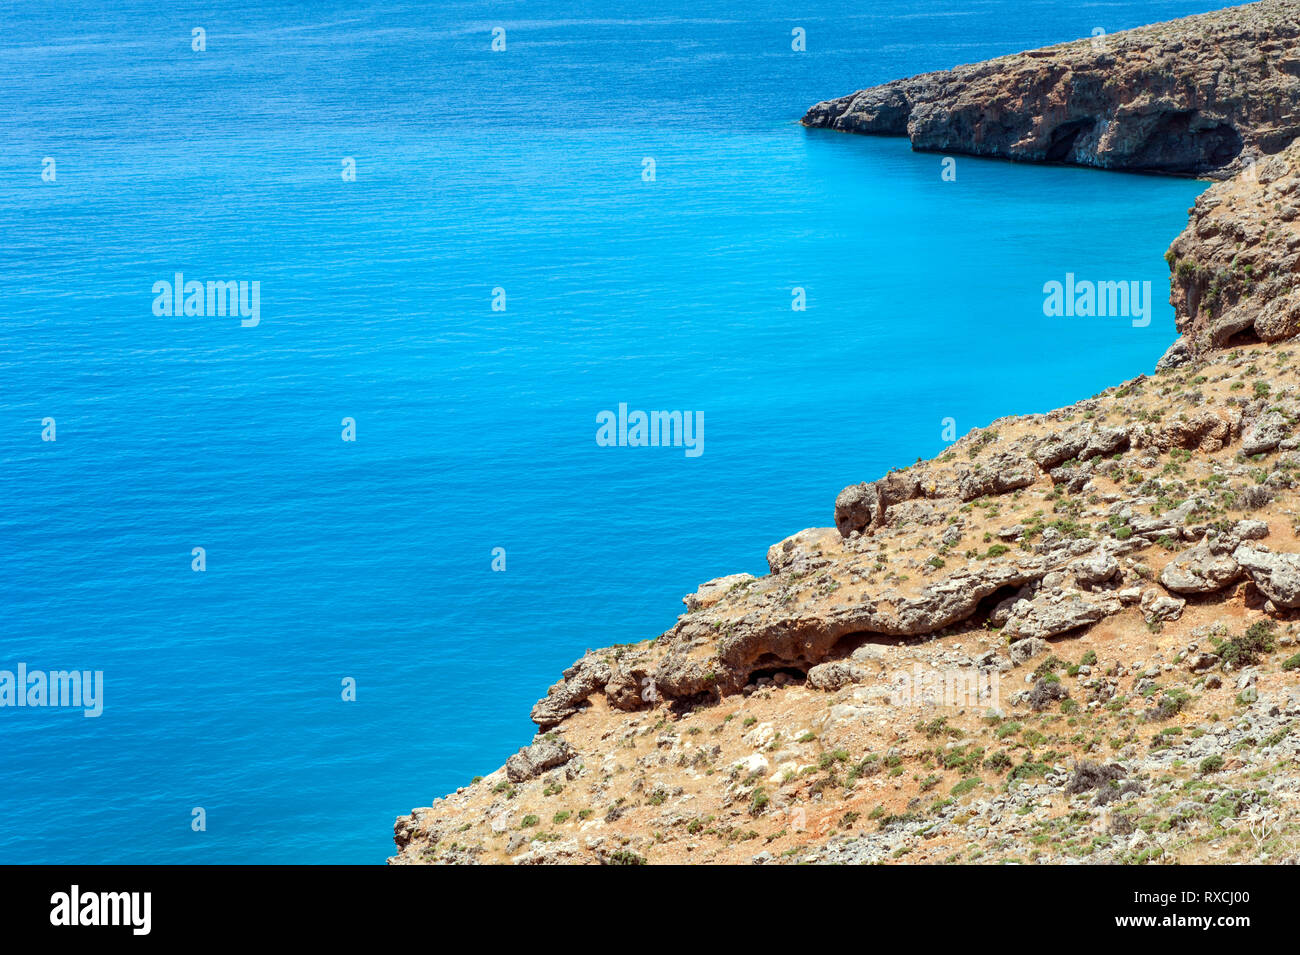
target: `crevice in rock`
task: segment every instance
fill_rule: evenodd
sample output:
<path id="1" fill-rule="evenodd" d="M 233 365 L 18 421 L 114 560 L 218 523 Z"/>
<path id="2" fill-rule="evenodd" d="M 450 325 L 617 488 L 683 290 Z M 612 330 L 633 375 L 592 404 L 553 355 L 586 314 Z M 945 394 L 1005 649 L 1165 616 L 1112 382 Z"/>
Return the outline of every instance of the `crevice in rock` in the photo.
<path id="1" fill-rule="evenodd" d="M 680 717 L 686 715 L 698 707 L 714 705 L 720 701 L 719 695 L 712 691 L 704 691 L 699 693 L 686 696 L 673 698 L 668 701 L 668 707 L 673 716 Z"/>
<path id="2" fill-rule="evenodd" d="M 799 667 L 784 665 L 751 670 L 746 679 L 746 685 L 755 684 L 761 679 L 775 680 L 779 673 L 791 678 L 789 682 L 801 683 L 807 679 L 807 671 Z"/>
<path id="3" fill-rule="evenodd" d="M 1040 638 L 1050 645 L 1067 642 L 1083 637 L 1104 621 L 1099 620 L 1093 623 L 1083 624 L 1057 633 L 1047 634 Z"/>
<path id="4" fill-rule="evenodd" d="M 972 614 L 962 624 L 977 629 L 982 628 L 988 623 L 994 611 L 1002 601 L 1016 596 L 1022 589 L 1022 585 L 1007 585 L 1000 588 L 980 600 Z"/>

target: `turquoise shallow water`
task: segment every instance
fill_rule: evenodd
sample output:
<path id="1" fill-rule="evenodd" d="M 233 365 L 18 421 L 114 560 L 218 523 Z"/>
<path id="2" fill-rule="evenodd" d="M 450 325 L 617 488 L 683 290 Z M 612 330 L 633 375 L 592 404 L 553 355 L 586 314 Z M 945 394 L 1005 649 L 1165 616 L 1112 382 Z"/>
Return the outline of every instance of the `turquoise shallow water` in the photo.
<path id="1" fill-rule="evenodd" d="M 0 862 L 379 862 L 390 850 L 391 819 L 495 766 L 530 737 L 527 708 L 584 648 L 649 638 L 674 623 L 680 595 L 718 574 L 763 570 L 766 546 L 806 526 L 828 524 L 838 489 L 942 449 L 945 417 L 962 432 L 1005 414 L 1048 410 L 1150 368 L 1174 335 L 1162 254 L 1203 183 L 958 159 L 956 183 L 940 180 L 940 157 L 910 153 L 906 143 L 804 131 L 796 120 L 813 101 L 900 75 L 1212 8 L 1192 2 L 1090 4 L 1064 11 L 1049 3 L 783 5 L 760 0 L 737 14 L 685 5 L 583 4 L 234 4 L 215 17 L 207 7 L 65 4 L 57 14 L 8 9 L 0 15 L 0 91 L 6 147 L 0 154 L 0 665 L 104 670 L 105 710 L 97 720 L 59 709 L 0 709 Z M 1070 273 L 1098 280 L 1151 280 L 1158 300 L 1151 321 L 1044 317 L 1042 285 Z M 154 316 L 152 286 L 179 271 L 192 278 L 260 281 L 261 320 Z M 703 412 L 705 450 L 597 447 L 596 413 L 619 406 Z M 507 51 L 489 51 L 492 26 L 506 26 Z M 788 48 L 796 25 L 808 29 L 807 53 Z M 190 570 L 192 547 L 207 548 L 207 572 Z M 57 420 L 57 442 L 40 441 L 43 418 Z M 356 419 L 358 441 L 341 441 L 342 418 Z M 207 810 L 207 831 L 191 831 L 192 808 Z M 207 29 L 207 51 L 189 48 L 196 25 Z M 357 701 L 340 700 L 342 679 L 356 679 Z M 494 547 L 506 548 L 506 572 L 490 570 Z M 793 288 L 806 289 L 807 310 L 791 310 Z M 56 181 L 40 179 L 45 156 L 56 160 Z"/>

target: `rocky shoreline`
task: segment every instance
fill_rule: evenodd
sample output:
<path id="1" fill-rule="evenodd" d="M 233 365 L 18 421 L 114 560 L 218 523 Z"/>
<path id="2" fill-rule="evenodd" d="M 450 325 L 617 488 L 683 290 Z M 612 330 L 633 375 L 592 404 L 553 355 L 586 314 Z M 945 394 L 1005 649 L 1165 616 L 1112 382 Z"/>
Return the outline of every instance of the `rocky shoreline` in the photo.
<path id="1" fill-rule="evenodd" d="M 732 575 L 701 585 L 676 625 L 654 641 L 587 652 L 531 711 L 540 734 L 497 771 L 396 821 L 394 863 L 453 862 L 1281 861 L 1299 859 L 1300 655 L 1294 652 L 1300 599 L 1300 364 L 1284 346 L 1300 322 L 1300 0 L 1269 1 L 899 81 L 813 106 L 804 124 L 850 132 L 910 136 L 915 148 L 1216 178 L 1167 254 L 1179 336 L 1156 370 L 1051 414 L 1008 417 L 963 436 L 936 458 L 842 490 L 834 504 L 834 527 L 805 529 L 770 548 L 768 576 Z"/>
<path id="2" fill-rule="evenodd" d="M 1292 0 L 1266 1 L 915 76 L 814 105 L 803 118 L 803 125 L 866 134 L 908 136 L 916 149 L 1041 162 L 1061 162 L 1110 169 L 1227 178 L 1242 170 L 1247 157 L 1275 154 L 1300 135 L 1300 117 L 1294 109 L 1300 86 L 1300 7 Z"/>

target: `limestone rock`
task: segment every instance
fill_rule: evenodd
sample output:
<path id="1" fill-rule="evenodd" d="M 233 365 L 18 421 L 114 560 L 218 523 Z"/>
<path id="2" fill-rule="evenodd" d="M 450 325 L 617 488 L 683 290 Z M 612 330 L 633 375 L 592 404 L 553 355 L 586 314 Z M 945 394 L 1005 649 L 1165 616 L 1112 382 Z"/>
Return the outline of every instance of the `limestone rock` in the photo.
<path id="1" fill-rule="evenodd" d="M 1275 412 L 1269 412 L 1253 422 L 1246 430 L 1242 439 L 1242 452 L 1249 455 L 1273 451 L 1288 436 L 1290 428 L 1286 418 Z"/>
<path id="2" fill-rule="evenodd" d="M 1151 588 L 1143 592 L 1140 607 L 1147 623 L 1160 623 L 1177 619 L 1181 614 L 1186 604 L 1184 599 L 1163 593 L 1155 588 Z"/>
<path id="3" fill-rule="evenodd" d="M 1120 610 L 1121 606 L 1117 599 L 1096 596 L 1073 590 L 1044 591 L 1030 601 L 1022 601 L 1016 605 L 1002 631 L 1014 640 L 1035 637 L 1042 639 L 1064 633 L 1093 624 Z"/>
<path id="4" fill-rule="evenodd" d="M 610 666 L 595 655 L 589 654 L 564 671 L 563 678 L 549 689 L 547 696 L 534 705 L 531 714 L 532 721 L 544 730 L 557 725 L 580 708 L 592 694 L 610 682 L 612 674 Z"/>
<path id="5" fill-rule="evenodd" d="M 809 528 L 788 537 L 769 548 L 767 555 L 767 561 L 772 574 L 787 570 L 806 573 L 829 562 L 822 555 L 824 551 L 834 546 L 838 540 L 837 528 Z M 733 580 L 739 574 L 722 580 Z"/>
<path id="6" fill-rule="evenodd" d="M 1009 647 L 1009 651 L 1012 662 L 1016 665 L 1020 665 L 1051 648 L 1045 640 L 1033 637 L 1012 642 Z"/>
<path id="7" fill-rule="evenodd" d="M 1112 34 L 1105 39 L 1102 52 L 1088 39 L 908 78 L 814 105 L 802 121 L 807 126 L 878 135 L 908 135 L 916 149 L 1131 170 L 1206 175 L 1224 178 L 1242 168 L 1242 154 L 1270 154 L 1300 134 L 1300 118 L 1270 106 L 1274 102 L 1294 102 L 1300 93 L 1296 72 L 1277 66 L 1261 72 L 1259 50 L 1267 45 L 1275 63 L 1295 54 L 1300 32 L 1293 3 L 1271 0 L 1253 7 L 1235 8 Z"/>
<path id="8" fill-rule="evenodd" d="M 807 681 L 810 686 L 823 691 L 834 691 L 853 684 L 864 682 L 870 679 L 871 675 L 866 669 L 851 662 L 835 661 L 816 665 L 808 671 Z"/>
<path id="9" fill-rule="evenodd" d="M 1111 552 L 1099 551 L 1072 563 L 1069 567 L 1079 584 L 1089 586 L 1107 583 L 1115 579 L 1120 574 L 1120 566 L 1118 561 Z"/>
<path id="10" fill-rule="evenodd" d="M 1233 556 L 1250 577 L 1255 586 L 1279 607 L 1293 609 L 1300 606 L 1300 554 L 1290 553 L 1274 553 L 1243 544 L 1234 551 Z"/>
<path id="11" fill-rule="evenodd" d="M 1214 554 L 1206 543 L 1201 543 L 1180 554 L 1163 569 L 1159 578 L 1161 584 L 1167 589 L 1175 593 L 1184 594 L 1210 593 L 1223 589 L 1241 578 L 1243 570 L 1231 554 Z"/>
<path id="12" fill-rule="evenodd" d="M 505 766 L 506 775 L 511 782 L 518 783 L 535 778 L 546 771 L 563 765 L 573 758 L 575 752 L 564 739 L 539 737 L 533 744 L 523 748 L 507 759 Z"/>
<path id="13" fill-rule="evenodd" d="M 697 591 L 682 598 L 689 611 L 695 611 L 711 607 L 717 603 L 734 587 L 756 579 L 749 573 L 738 573 L 714 579 L 700 585 Z M 772 550 L 769 550 L 769 563 L 772 558 Z M 774 545 L 774 550 L 781 545 Z"/>
<path id="14" fill-rule="evenodd" d="M 1005 453 L 993 457 L 981 467 L 967 471 L 959 481 L 959 495 L 963 501 L 987 495 L 1003 494 L 1033 484 L 1037 477 L 1037 469 L 1031 460 L 1009 453 Z"/>

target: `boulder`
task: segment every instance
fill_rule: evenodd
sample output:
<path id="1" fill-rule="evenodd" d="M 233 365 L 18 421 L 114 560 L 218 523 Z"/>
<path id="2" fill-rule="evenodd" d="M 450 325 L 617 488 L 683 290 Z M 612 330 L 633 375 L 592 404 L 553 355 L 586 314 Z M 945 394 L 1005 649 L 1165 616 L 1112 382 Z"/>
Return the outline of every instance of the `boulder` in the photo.
<path id="1" fill-rule="evenodd" d="M 1232 534 L 1241 541 L 1263 539 L 1269 535 L 1269 525 L 1263 520 L 1248 519 L 1236 522 L 1232 529 Z"/>
<path id="2" fill-rule="evenodd" d="M 538 737 L 533 744 L 523 748 L 507 759 L 505 766 L 507 778 L 514 783 L 520 783 L 535 778 L 544 772 L 565 764 L 576 755 L 571 746 L 561 738 Z"/>
<path id="3" fill-rule="evenodd" d="M 1155 588 L 1148 588 L 1143 594 L 1140 603 L 1140 607 L 1147 623 L 1159 623 L 1178 619 L 1187 603 L 1184 599 L 1163 593 Z"/>
<path id="4" fill-rule="evenodd" d="M 1108 597 L 1100 597 L 1068 589 L 1044 590 L 1029 601 L 1021 601 L 1014 608 L 1003 630 L 1013 641 L 1033 637 L 1043 639 L 1093 624 L 1122 609 L 1119 601 Z"/>
<path id="5" fill-rule="evenodd" d="M 1207 542 L 1203 542 L 1178 555 L 1161 572 L 1159 581 L 1167 589 L 1178 594 L 1195 594 L 1216 592 L 1241 579 L 1242 569 L 1230 553 L 1214 553 Z"/>
<path id="6" fill-rule="evenodd" d="M 1289 609 L 1300 607 L 1300 554 L 1290 553 L 1274 553 L 1242 543 L 1233 553 L 1234 558 L 1249 576 L 1256 587 L 1278 606 Z"/>
<path id="7" fill-rule="evenodd" d="M 1287 419 L 1277 412 L 1269 412 L 1258 418 L 1247 427 L 1242 439 L 1242 452 L 1248 455 L 1263 453 L 1275 450 L 1284 439 L 1288 436 L 1290 429 Z"/>
<path id="8" fill-rule="evenodd" d="M 1010 644 L 1009 651 L 1013 664 L 1020 665 L 1040 654 L 1045 652 L 1050 648 L 1050 644 L 1041 639 L 1031 637 L 1019 640 Z"/>
<path id="9" fill-rule="evenodd" d="M 872 675 L 864 668 L 854 663 L 846 661 L 834 661 L 813 666 L 807 673 L 807 683 L 814 688 L 825 691 L 835 691 L 850 685 L 867 681 Z"/>
<path id="10" fill-rule="evenodd" d="M 1069 568 L 1078 583 L 1087 586 L 1094 586 L 1110 582 L 1120 574 L 1120 565 L 1114 555 L 1106 551 L 1098 551 L 1072 563 Z"/>
<path id="11" fill-rule="evenodd" d="M 563 678 L 549 688 L 547 696 L 536 703 L 531 712 L 531 720 L 544 730 L 557 725 L 584 706 L 590 695 L 610 683 L 613 674 L 610 666 L 599 657 L 589 653 L 563 672 Z"/>
<path id="12" fill-rule="evenodd" d="M 984 496 L 1001 494 L 1032 485 L 1037 478 L 1038 470 L 1030 459 L 1009 452 L 991 457 L 979 467 L 966 470 L 959 480 L 958 493 L 961 499 L 965 501 Z"/>
<path id="13" fill-rule="evenodd" d="M 879 525 L 884 517 L 879 493 L 874 484 L 861 483 L 846 488 L 840 492 L 835 501 L 835 524 L 841 535 L 846 538 L 855 532 L 864 533 Z"/>

